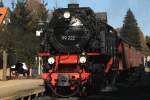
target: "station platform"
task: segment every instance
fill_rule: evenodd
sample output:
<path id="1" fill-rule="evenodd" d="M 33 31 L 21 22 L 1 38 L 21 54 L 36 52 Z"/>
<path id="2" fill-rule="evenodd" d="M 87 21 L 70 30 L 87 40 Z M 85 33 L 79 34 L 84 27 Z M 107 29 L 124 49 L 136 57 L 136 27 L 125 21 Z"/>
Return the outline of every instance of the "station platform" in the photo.
<path id="1" fill-rule="evenodd" d="M 41 93 L 45 91 L 44 88 L 43 84 L 43 80 L 41 79 L 26 79 L 24 80 L 14 80 L 4 81 L 0 81 L 0 100 L 15 100 L 19 98 L 24 97 L 35 94 Z"/>

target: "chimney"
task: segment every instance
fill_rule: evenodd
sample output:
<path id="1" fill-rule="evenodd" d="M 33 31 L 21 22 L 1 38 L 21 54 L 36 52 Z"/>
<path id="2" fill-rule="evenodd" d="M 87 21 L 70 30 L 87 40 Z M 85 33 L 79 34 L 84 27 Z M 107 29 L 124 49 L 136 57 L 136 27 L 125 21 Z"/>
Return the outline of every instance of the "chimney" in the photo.
<path id="1" fill-rule="evenodd" d="M 79 8 L 79 4 L 68 4 L 68 8 Z"/>

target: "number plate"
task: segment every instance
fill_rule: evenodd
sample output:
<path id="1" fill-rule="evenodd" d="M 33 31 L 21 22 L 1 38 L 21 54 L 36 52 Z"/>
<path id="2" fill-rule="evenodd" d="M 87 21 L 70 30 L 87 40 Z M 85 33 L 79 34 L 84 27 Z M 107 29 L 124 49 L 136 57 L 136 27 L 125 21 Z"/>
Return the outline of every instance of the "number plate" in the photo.
<path id="1" fill-rule="evenodd" d="M 75 41 L 76 40 L 76 36 L 62 36 L 61 38 L 62 40 Z"/>

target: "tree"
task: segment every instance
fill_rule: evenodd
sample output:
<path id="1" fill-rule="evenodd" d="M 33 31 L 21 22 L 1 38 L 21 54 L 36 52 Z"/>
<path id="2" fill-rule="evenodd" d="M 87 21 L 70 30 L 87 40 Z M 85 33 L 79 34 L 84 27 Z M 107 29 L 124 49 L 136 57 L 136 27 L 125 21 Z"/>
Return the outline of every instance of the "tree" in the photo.
<path id="1" fill-rule="evenodd" d="M 34 31 L 35 30 L 34 27 L 35 26 L 33 22 L 32 21 L 32 17 L 30 15 L 30 11 L 26 9 L 26 2 L 18 2 L 15 9 L 14 10 L 11 17 L 11 30 L 10 30 L 12 34 L 12 35 L 14 38 L 14 45 L 15 43 L 14 47 L 16 51 L 17 59 L 23 61 L 28 62 L 26 63 L 31 63 L 33 60 L 36 53 L 38 49 L 37 48 L 37 40 L 34 35 L 35 34 Z"/>
<path id="2" fill-rule="evenodd" d="M 4 48 L 9 49 L 11 48 L 11 50 L 13 49 L 15 52 L 17 59 L 29 63 L 27 64 L 31 64 L 33 61 L 40 47 L 40 43 L 39 39 L 35 36 L 35 33 L 37 29 L 38 25 L 38 21 L 40 20 L 44 20 L 44 22 L 47 18 L 47 14 L 48 12 L 46 9 L 45 4 L 44 4 L 40 2 L 37 4 L 41 5 L 39 7 L 39 9 L 36 9 L 37 15 L 36 15 L 32 13 L 36 10 L 34 9 L 29 9 L 28 6 L 28 2 L 25 1 L 33 1 L 31 0 L 16 0 L 18 1 L 15 8 L 14 9 L 11 14 L 11 18 L 10 16 L 11 22 L 7 27 L 5 31 L 1 32 L 0 37 L 0 47 Z M 41 8 L 42 6 L 42 10 Z M 39 11 L 41 12 L 38 12 Z"/>
<path id="3" fill-rule="evenodd" d="M 144 36 L 143 35 L 139 28 L 135 18 L 130 8 L 127 12 L 127 15 L 125 17 L 123 26 L 120 32 L 122 38 L 123 38 L 135 46 L 139 48 L 141 48 L 141 45 L 142 41 L 140 40 L 142 40 L 140 36 Z"/>
<path id="4" fill-rule="evenodd" d="M 45 1 L 41 2 L 41 0 L 28 0 L 27 3 L 27 8 L 31 13 L 30 14 L 32 17 L 34 21 L 40 21 L 38 20 L 45 21 L 46 21 L 48 16 L 48 10 L 46 9 L 47 3 L 43 2 Z"/>

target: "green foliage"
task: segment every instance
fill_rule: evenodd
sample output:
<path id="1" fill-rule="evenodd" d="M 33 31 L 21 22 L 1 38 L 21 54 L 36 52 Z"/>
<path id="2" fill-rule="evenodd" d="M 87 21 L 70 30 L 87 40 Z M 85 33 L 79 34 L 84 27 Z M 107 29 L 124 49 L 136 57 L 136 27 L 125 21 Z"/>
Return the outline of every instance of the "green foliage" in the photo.
<path id="1" fill-rule="evenodd" d="M 30 55 L 25 52 L 28 52 L 28 48 L 31 48 L 30 44 L 31 46 L 32 42 L 34 45 L 34 41 L 33 43 L 30 38 L 33 38 L 32 33 L 30 32 L 28 24 L 33 22 L 31 22 L 30 12 L 26 9 L 25 4 L 26 3 L 20 2 L 18 4 L 17 2 L 16 9 L 15 7 L 13 14 L 12 12 L 11 21 L 12 21 L 11 26 L 11 33 L 14 37 L 14 42 L 15 42 L 14 44 L 16 45 L 12 46 L 16 49 L 17 59 L 31 63 L 30 62 L 30 61 L 34 55 L 32 54 Z M 34 49 L 30 51 L 35 51 Z"/>
<path id="2" fill-rule="evenodd" d="M 135 46 L 139 48 L 141 48 L 141 40 L 140 42 L 141 39 L 140 38 L 141 32 L 139 28 L 135 18 L 131 10 L 129 9 L 127 12 L 127 14 L 124 20 L 124 23 L 120 33 L 121 33 L 121 37 L 123 38 Z"/>
<path id="3" fill-rule="evenodd" d="M 27 10 L 26 2 L 18 2 L 16 5 L 16 7 L 12 13 L 11 11 L 11 23 L 8 25 L 7 26 L 6 30 L 0 33 L 0 47 L 3 48 L 7 49 L 7 50 L 11 48 L 15 51 L 17 59 L 19 60 L 27 63 L 30 64 L 32 63 L 39 49 L 40 41 L 38 40 L 40 39 L 35 36 L 36 29 L 38 26 L 37 22 L 39 21 L 37 20 L 47 18 L 47 13 L 46 9 L 41 10 L 41 12 L 44 12 L 40 15 L 36 15 L 39 19 L 34 20 L 33 20 L 35 16 L 33 16 L 31 15 L 32 11 L 28 9 Z M 46 7 L 42 4 L 40 4 L 44 7 L 42 8 Z"/>

